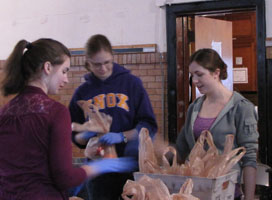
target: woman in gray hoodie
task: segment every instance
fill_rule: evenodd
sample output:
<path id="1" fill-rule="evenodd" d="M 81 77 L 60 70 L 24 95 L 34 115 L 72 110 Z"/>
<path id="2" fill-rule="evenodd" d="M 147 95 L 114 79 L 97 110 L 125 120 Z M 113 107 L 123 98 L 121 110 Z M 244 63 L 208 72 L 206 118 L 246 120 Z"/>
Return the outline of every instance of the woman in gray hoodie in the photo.
<path id="1" fill-rule="evenodd" d="M 227 66 L 218 54 L 217 52 L 211 49 L 200 49 L 193 54 L 190 59 L 189 70 L 194 84 L 203 96 L 198 98 L 189 106 L 185 124 L 177 139 L 177 150 L 182 161 L 185 161 L 194 145 L 201 132 L 204 130 L 209 130 L 213 136 L 214 142 L 217 148 L 221 153 L 224 150 L 225 136 L 229 134 L 233 134 L 235 139 L 233 148 L 244 146 L 246 149 L 246 153 L 241 160 L 235 167 L 242 173 L 243 170 L 244 188 L 244 199 L 249 200 L 254 200 L 256 172 L 256 160 L 258 147 L 257 114 L 252 103 L 237 92 L 231 91 L 224 86 L 221 81 L 227 78 Z M 242 195 L 240 184 L 236 184 L 235 199 L 240 199 Z"/>

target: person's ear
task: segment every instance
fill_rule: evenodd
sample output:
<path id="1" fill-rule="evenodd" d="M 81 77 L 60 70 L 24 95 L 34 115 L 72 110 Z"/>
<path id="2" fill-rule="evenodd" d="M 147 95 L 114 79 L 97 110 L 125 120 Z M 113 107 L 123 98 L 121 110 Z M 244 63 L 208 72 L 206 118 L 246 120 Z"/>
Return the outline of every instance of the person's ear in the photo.
<path id="1" fill-rule="evenodd" d="M 221 69 L 217 68 L 214 73 L 214 74 L 217 79 L 217 76 L 219 80 L 220 78 L 219 79 L 220 75 L 220 70 Z"/>
<path id="2" fill-rule="evenodd" d="M 85 64 L 85 66 L 84 66 L 86 70 L 90 72 L 91 71 L 90 68 L 90 63 L 86 61 Z"/>
<path id="3" fill-rule="evenodd" d="M 50 74 L 52 70 L 52 66 L 50 62 L 48 60 L 46 63 L 45 61 L 43 68 L 44 72 L 48 75 Z"/>

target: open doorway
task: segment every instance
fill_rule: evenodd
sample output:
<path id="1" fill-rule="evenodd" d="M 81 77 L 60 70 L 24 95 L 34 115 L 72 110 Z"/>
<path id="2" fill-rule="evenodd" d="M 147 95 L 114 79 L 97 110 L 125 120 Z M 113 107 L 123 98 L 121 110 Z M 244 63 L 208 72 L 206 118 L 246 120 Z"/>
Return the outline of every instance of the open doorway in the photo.
<path id="1" fill-rule="evenodd" d="M 255 10 L 245 10 L 247 11 L 230 12 L 226 12 L 211 14 L 197 14 L 194 16 L 185 16 L 177 17 L 176 21 L 177 51 L 177 90 L 177 130 L 180 130 L 184 123 L 185 113 L 190 102 L 200 95 L 199 91 L 193 87 L 189 89 L 183 86 L 188 76 L 188 64 L 187 59 L 184 55 L 188 55 L 188 57 L 197 50 L 203 48 L 211 48 L 217 51 L 227 65 L 228 67 L 228 78 L 222 82 L 228 89 L 237 91 L 251 101 L 257 108 L 258 104 L 257 85 L 256 38 L 256 14 Z M 188 23 L 182 23 L 188 20 Z M 189 103 L 187 99 L 189 96 Z M 187 46 L 187 48 L 182 47 Z M 189 51 L 185 53 L 184 51 Z"/>
<path id="2" fill-rule="evenodd" d="M 258 106 L 258 98 L 257 89 L 258 91 L 257 82 L 257 62 L 256 55 L 257 57 L 256 46 L 256 11 L 248 9 L 246 11 L 232 12 L 205 16 L 207 17 L 232 22 L 232 32 L 233 54 L 233 89 L 239 92 L 248 99 L 256 106 Z"/>
<path id="3" fill-rule="evenodd" d="M 242 0 L 238 2 L 234 0 L 223 1 L 215 1 L 188 3 L 173 5 L 167 7 L 167 32 L 168 62 L 168 107 L 169 117 L 168 134 L 170 142 L 174 142 L 180 129 L 184 122 L 187 109 L 191 99 L 194 98 L 194 92 L 191 96 L 189 88 L 189 81 L 188 64 L 190 55 L 194 52 L 196 47 L 195 40 L 195 17 L 200 17 L 228 21 L 233 23 L 233 33 L 232 63 L 234 76 L 233 85 L 233 89 L 241 93 L 258 107 L 259 119 L 260 144 L 259 155 L 262 162 L 267 164 L 267 148 L 268 144 L 266 139 L 268 133 L 266 132 L 267 126 L 267 90 L 265 56 L 265 22 L 264 1 L 252 1 Z M 239 76 L 239 80 L 243 79 L 240 83 L 237 78 Z"/>

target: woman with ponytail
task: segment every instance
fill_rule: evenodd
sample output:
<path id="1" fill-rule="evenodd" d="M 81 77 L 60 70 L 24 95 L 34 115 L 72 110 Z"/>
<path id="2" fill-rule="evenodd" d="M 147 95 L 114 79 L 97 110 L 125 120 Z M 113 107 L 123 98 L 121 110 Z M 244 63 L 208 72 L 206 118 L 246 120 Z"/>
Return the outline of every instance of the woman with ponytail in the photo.
<path id="1" fill-rule="evenodd" d="M 0 200 L 59 200 L 68 199 L 66 192 L 70 188 L 79 185 L 84 182 L 87 178 L 91 178 L 99 174 L 111 172 L 127 171 L 131 162 L 124 159 L 120 161 L 112 161 L 109 159 L 99 160 L 89 163 L 77 168 L 72 166 L 71 125 L 70 115 L 68 109 L 63 105 L 48 97 L 49 94 L 57 94 L 60 88 L 64 87 L 68 82 L 68 72 L 70 68 L 70 52 L 64 45 L 57 41 L 52 39 L 40 39 L 31 43 L 24 40 L 19 41 L 16 45 L 13 51 L 7 60 L 4 69 L 4 76 L 1 86 L 2 94 L 6 96 L 13 94 L 18 94 L 4 106 L 0 110 Z"/>

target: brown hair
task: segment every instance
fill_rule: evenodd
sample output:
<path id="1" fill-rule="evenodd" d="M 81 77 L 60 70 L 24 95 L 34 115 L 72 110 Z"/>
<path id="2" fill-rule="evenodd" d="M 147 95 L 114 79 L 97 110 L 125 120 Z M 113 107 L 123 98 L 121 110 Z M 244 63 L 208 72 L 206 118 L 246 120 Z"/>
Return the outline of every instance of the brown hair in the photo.
<path id="1" fill-rule="evenodd" d="M 3 80 L 1 89 L 5 97 L 11 94 L 15 94 L 23 90 L 30 80 L 34 79 L 39 77 L 43 66 L 45 62 L 50 62 L 53 66 L 62 64 L 65 60 L 65 56 L 71 57 L 69 50 L 61 43 L 57 41 L 52 39 L 43 38 L 30 43 L 25 40 L 21 40 L 17 43 L 12 52 L 8 58 L 4 67 L 5 76 Z"/>
<path id="2" fill-rule="evenodd" d="M 100 34 L 96 34 L 96 35 L 91 36 L 88 40 L 85 47 L 86 51 L 86 58 L 90 58 L 102 50 L 106 51 L 112 54 L 112 47 L 110 42 L 106 36 Z M 89 71 L 90 71 L 89 64 L 87 61 L 85 64 L 85 68 Z"/>
<path id="3" fill-rule="evenodd" d="M 95 55 L 97 53 L 102 50 L 104 50 L 108 52 L 112 53 L 112 47 L 110 42 L 106 36 L 100 34 L 96 34 L 89 38 L 89 39 L 86 44 L 86 55 L 87 57 L 91 57 Z"/>
<path id="4" fill-rule="evenodd" d="M 207 48 L 197 50 L 191 57 L 190 60 L 190 64 L 195 61 L 196 62 L 204 68 L 210 71 L 211 72 L 215 72 L 215 71 L 218 67 L 220 70 L 220 74 L 219 76 L 220 80 L 224 80 L 227 79 L 227 66 L 219 55 L 215 50 Z"/>

